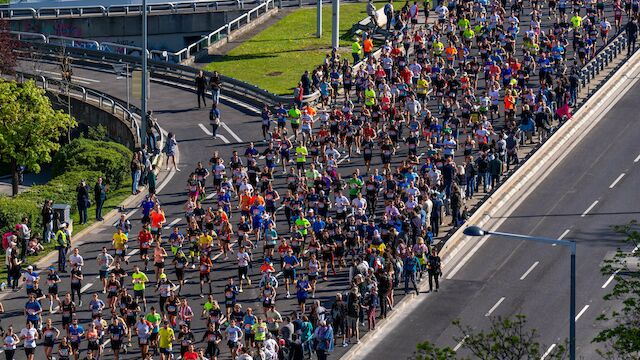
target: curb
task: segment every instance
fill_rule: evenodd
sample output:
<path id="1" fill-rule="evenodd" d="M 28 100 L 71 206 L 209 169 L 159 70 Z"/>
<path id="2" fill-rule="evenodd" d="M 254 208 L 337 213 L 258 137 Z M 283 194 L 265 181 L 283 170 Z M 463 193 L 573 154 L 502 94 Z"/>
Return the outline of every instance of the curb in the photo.
<path id="1" fill-rule="evenodd" d="M 483 203 L 476 210 L 465 223 L 481 226 L 493 218 L 493 216 L 504 208 L 513 196 L 532 181 L 541 182 L 544 178 L 540 173 L 544 170 L 551 171 L 559 163 L 562 157 L 570 152 L 568 148 L 562 146 L 569 141 L 573 141 L 571 148 L 578 144 L 580 139 L 587 135 L 593 127 L 599 123 L 604 117 L 591 118 L 604 113 L 604 108 L 616 105 L 610 98 L 621 99 L 620 90 L 631 88 L 638 79 L 621 88 L 625 83 L 622 78 L 632 78 L 634 73 L 640 68 L 640 52 L 636 52 L 632 57 L 628 59 L 594 95 L 576 112 L 568 123 L 563 126 L 533 154 Z M 361 337 L 359 344 L 354 345 L 339 359 L 346 360 L 363 358 L 364 354 L 358 352 L 365 348 L 369 340 L 384 329 L 395 326 L 389 322 L 398 317 L 399 310 L 413 303 L 417 296 L 413 293 L 403 297 L 388 314 L 387 318 L 378 321 L 375 332 L 368 332 Z M 463 234 L 464 227 L 459 227 L 449 238 L 439 252 L 443 265 L 451 261 L 467 243 L 468 236 Z M 425 282 L 421 282 L 417 289 L 422 292 L 425 287 Z M 543 169 L 543 165 L 553 162 L 547 169 Z M 528 187 L 531 192 L 537 184 Z M 556 156 L 561 149 L 564 153 Z M 516 209 L 511 207 L 505 211 Z"/>

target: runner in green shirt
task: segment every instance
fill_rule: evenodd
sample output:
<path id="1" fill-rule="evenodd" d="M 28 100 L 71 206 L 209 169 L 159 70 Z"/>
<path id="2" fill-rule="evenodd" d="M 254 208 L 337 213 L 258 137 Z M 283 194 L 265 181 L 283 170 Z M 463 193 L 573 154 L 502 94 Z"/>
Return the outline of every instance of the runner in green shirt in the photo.
<path id="1" fill-rule="evenodd" d="M 288 110 L 288 116 L 291 122 L 292 132 L 293 130 L 294 137 L 297 141 L 297 136 L 299 131 L 302 112 L 298 109 L 298 105 L 294 104 L 292 108 Z"/>
<path id="2" fill-rule="evenodd" d="M 298 176 L 302 176 L 304 169 L 305 169 L 306 157 L 308 155 L 308 151 L 306 147 L 302 142 L 299 142 L 296 147 L 295 149 L 296 157 L 296 165 L 298 172 Z"/>
<path id="3" fill-rule="evenodd" d="M 145 313 L 146 311 L 146 298 L 144 293 L 145 285 L 149 280 L 145 273 L 140 271 L 139 265 L 134 265 L 134 271 L 132 274 L 132 279 L 134 291 L 134 297 L 137 303 L 141 298 L 144 308 Z"/>
<path id="4" fill-rule="evenodd" d="M 356 198 L 358 194 L 361 190 L 364 184 L 362 180 L 358 177 L 358 173 L 354 172 L 351 179 L 348 180 L 349 194 L 350 199 L 351 201 Z"/>

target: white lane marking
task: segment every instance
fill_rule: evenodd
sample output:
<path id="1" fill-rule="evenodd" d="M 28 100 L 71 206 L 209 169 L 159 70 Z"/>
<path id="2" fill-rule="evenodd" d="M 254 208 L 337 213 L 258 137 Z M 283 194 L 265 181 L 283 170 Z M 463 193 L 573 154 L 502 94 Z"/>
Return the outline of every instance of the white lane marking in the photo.
<path id="1" fill-rule="evenodd" d="M 277 278 L 283 275 L 283 272 L 281 271 L 279 272 L 274 276 Z"/>
<path id="2" fill-rule="evenodd" d="M 214 135 L 213 134 L 206 126 L 201 123 L 198 124 L 200 128 L 204 131 L 206 135 L 210 136 Z"/>
<path id="3" fill-rule="evenodd" d="M 535 267 L 539 264 L 539 261 L 536 261 L 520 278 L 520 280 L 524 280 L 528 275 L 531 271 L 533 271 Z"/>
<path id="4" fill-rule="evenodd" d="M 556 346 L 556 344 L 552 344 L 552 346 L 551 344 L 545 353 L 544 353 L 540 359 L 540 360 L 544 360 L 546 357 L 550 355 L 553 350 Z"/>
<path id="5" fill-rule="evenodd" d="M 634 163 L 636 163 L 640 161 L 640 154 L 634 159 Z"/>
<path id="6" fill-rule="evenodd" d="M 227 144 L 228 144 L 232 143 L 224 136 L 220 134 L 216 134 L 217 138 L 219 138 L 224 142 Z"/>
<path id="7" fill-rule="evenodd" d="M 90 82 L 98 83 L 101 81 L 94 79 L 93 79 L 77 76 L 73 75 L 75 76 L 72 76 L 72 80 L 77 79 L 84 80 Z M 40 72 L 56 75 L 60 75 L 61 74 L 56 72 L 45 70 L 40 70 Z"/>
<path id="8" fill-rule="evenodd" d="M 472 250 L 467 253 L 458 263 L 448 274 L 446 278 L 446 279 L 450 279 L 454 277 L 456 274 L 470 259 L 482 246 L 487 240 L 488 240 L 489 236 L 484 236 Z"/>
<path id="9" fill-rule="evenodd" d="M 501 297 L 497 302 L 484 316 L 487 317 L 491 315 L 499 306 L 505 299 L 505 297 Z"/>
<path id="10" fill-rule="evenodd" d="M 468 335 L 464 337 L 453 349 L 454 352 L 456 352 L 461 348 L 465 341 L 468 337 Z"/>
<path id="11" fill-rule="evenodd" d="M 175 219 L 171 222 L 171 223 L 164 227 L 164 229 L 169 229 L 175 225 L 175 224 L 179 223 L 181 219 L 179 218 Z"/>
<path id="12" fill-rule="evenodd" d="M 570 231 L 570 229 L 566 229 L 558 238 L 558 240 L 562 240 Z M 554 243 L 553 245 L 552 243 L 552 246 L 556 246 L 558 245 Z"/>
<path id="13" fill-rule="evenodd" d="M 580 312 L 576 315 L 575 320 L 575 321 L 579 321 L 578 320 L 587 310 L 590 306 L 591 305 L 585 305 Z"/>
<path id="14" fill-rule="evenodd" d="M 610 189 L 614 188 L 617 183 L 626 175 L 625 173 L 621 173 L 611 184 L 609 187 Z"/>
<path id="15" fill-rule="evenodd" d="M 232 137 L 238 142 L 243 142 L 243 140 L 233 131 L 231 129 L 226 123 L 222 122 L 221 121 L 221 126 L 226 130 L 227 130 Z"/>
<path id="16" fill-rule="evenodd" d="M 83 293 L 93 285 L 93 283 L 88 283 L 81 288 L 81 293 Z"/>
<path id="17" fill-rule="evenodd" d="M 615 276 L 619 273 L 620 269 L 618 269 L 612 274 L 602 286 L 601 288 L 604 289 L 614 280 Z"/>
<path id="18" fill-rule="evenodd" d="M 598 200 L 596 200 L 581 214 L 581 217 L 585 217 L 598 203 Z"/>
<path id="19" fill-rule="evenodd" d="M 107 348 L 106 347 L 111 341 L 111 339 L 107 339 L 103 344 L 103 347 Z"/>
<path id="20" fill-rule="evenodd" d="M 220 252 L 212 258 L 212 261 L 214 261 L 221 257 L 224 253 L 222 252 Z M 234 249 L 232 248 L 237 244 L 237 240 L 234 240 L 230 245 L 230 249 Z M 231 252 L 230 253 L 233 257 L 233 253 Z"/>
<path id="21" fill-rule="evenodd" d="M 133 249 L 133 251 L 132 249 L 126 257 L 125 255 L 125 261 L 129 261 L 129 260 L 131 257 L 139 252 L 139 249 Z"/>
<path id="22" fill-rule="evenodd" d="M 566 229 L 558 238 L 558 240 L 562 240 L 570 231 L 570 229 Z"/>
<path id="23" fill-rule="evenodd" d="M 73 82 L 82 84 L 89 85 L 92 83 L 90 82 L 76 79 L 72 79 Z M 47 78 L 53 79 L 61 82 L 63 81 L 61 77 L 60 76 L 56 76 L 48 75 Z"/>
<path id="24" fill-rule="evenodd" d="M 208 200 L 212 198 L 218 193 L 215 192 L 214 192 L 210 193 L 210 194 L 206 196 L 207 201 Z"/>
<path id="25" fill-rule="evenodd" d="M 346 160 L 350 158 L 349 157 L 348 153 L 344 155 L 344 157 L 337 161 L 337 164 L 340 164 Z"/>

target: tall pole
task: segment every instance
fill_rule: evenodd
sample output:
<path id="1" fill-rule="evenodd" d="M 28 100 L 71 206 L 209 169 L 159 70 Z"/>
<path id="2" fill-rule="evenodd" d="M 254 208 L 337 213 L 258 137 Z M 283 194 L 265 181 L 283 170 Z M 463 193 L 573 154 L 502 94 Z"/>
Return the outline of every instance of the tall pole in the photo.
<path id="1" fill-rule="evenodd" d="M 570 290 L 570 321 L 569 350 L 570 360 L 576 360 L 576 333 L 575 335 L 576 327 L 576 245 L 575 241 L 572 241 L 570 246 L 571 254 L 571 266 L 570 283 L 571 281 Z"/>
<path id="2" fill-rule="evenodd" d="M 339 46 L 339 19 L 340 15 L 339 12 L 340 0 L 333 0 L 332 3 L 332 48 L 337 49 Z"/>
<path id="3" fill-rule="evenodd" d="M 141 142 L 140 146 L 143 147 L 147 142 L 146 136 L 147 134 L 147 123 L 146 119 L 147 109 L 147 87 L 148 83 L 147 54 L 148 44 L 147 21 L 147 0 L 142 0 L 143 13 L 142 18 L 142 68 L 141 104 L 141 109 L 140 136 Z"/>
<path id="4" fill-rule="evenodd" d="M 321 38 L 322 34 L 322 0 L 317 0 L 317 29 L 316 36 L 317 38 Z"/>
<path id="5" fill-rule="evenodd" d="M 576 315 L 576 242 L 572 240 L 562 240 L 538 237 L 526 235 L 494 231 L 489 231 L 482 229 L 477 226 L 471 225 L 464 229 L 464 234 L 470 236 L 476 236 L 495 235 L 507 238 L 551 244 L 566 246 L 570 249 L 570 285 L 569 324 L 569 356 L 570 360 L 576 360 Z"/>

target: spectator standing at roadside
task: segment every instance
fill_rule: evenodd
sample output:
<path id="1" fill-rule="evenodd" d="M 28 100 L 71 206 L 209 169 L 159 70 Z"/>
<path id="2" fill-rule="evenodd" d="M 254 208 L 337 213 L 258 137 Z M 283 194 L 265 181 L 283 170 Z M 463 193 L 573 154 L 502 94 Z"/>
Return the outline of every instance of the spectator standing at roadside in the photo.
<path id="1" fill-rule="evenodd" d="M 626 26 L 626 30 L 628 42 L 627 48 L 628 50 L 628 55 L 635 53 L 638 29 L 637 21 L 634 17 L 632 20 L 628 22 Z"/>
<path id="2" fill-rule="evenodd" d="M 150 109 L 147 113 L 146 118 L 147 125 L 146 127 L 147 143 L 151 152 L 151 153 L 155 153 L 157 150 L 156 143 L 156 139 L 154 134 L 153 131 L 156 127 L 157 126 L 157 122 L 153 115 L 152 111 Z"/>
<path id="3" fill-rule="evenodd" d="M 359 62 L 362 54 L 362 47 L 360 43 L 360 39 L 359 37 L 355 37 L 353 42 L 352 45 L 352 51 L 353 63 L 356 64 Z"/>
<path id="4" fill-rule="evenodd" d="M 86 180 L 81 180 L 80 185 L 76 189 L 76 194 L 77 206 L 79 214 L 79 225 L 85 224 L 88 220 L 88 209 L 90 206 L 90 198 L 89 196 L 90 190 L 88 186 L 85 181 Z"/>
<path id="5" fill-rule="evenodd" d="M 213 104 L 219 105 L 219 101 L 222 84 L 219 73 L 216 71 L 214 71 L 209 79 L 209 87 L 211 91 Z"/>
<path id="6" fill-rule="evenodd" d="M 391 26 L 392 18 L 394 17 L 394 13 L 393 0 L 389 0 L 387 4 L 385 4 L 384 9 L 384 13 L 386 17 L 386 31 L 389 31 Z"/>
<path id="7" fill-rule="evenodd" d="M 27 245 L 31 237 L 31 231 L 28 226 L 28 217 L 23 217 L 20 224 L 16 225 L 17 235 L 20 242 L 21 251 L 20 256 L 21 256 L 21 260 L 25 261 L 27 254 Z"/>
<path id="8" fill-rule="evenodd" d="M 43 235 L 43 239 L 46 243 L 50 243 L 53 237 L 54 212 L 52 208 L 53 201 L 49 199 L 45 199 L 43 207 L 41 212 L 42 218 L 42 222 L 44 230 Z"/>
<path id="9" fill-rule="evenodd" d="M 96 220 L 101 221 L 103 220 L 102 213 L 102 209 L 105 202 L 107 198 L 107 193 L 109 186 L 104 184 L 101 176 L 97 181 L 94 187 L 94 197 L 96 204 Z"/>
<path id="10" fill-rule="evenodd" d="M 195 84 L 198 104 L 198 108 L 201 108 L 201 100 L 202 98 L 202 103 L 206 108 L 206 98 L 205 96 L 207 84 L 206 76 L 205 78 L 203 71 L 199 71 L 199 72 L 195 79 Z"/>
<path id="11" fill-rule="evenodd" d="M 62 273 L 66 273 L 66 257 L 67 251 L 70 246 L 70 239 L 66 231 L 67 224 L 65 223 L 60 224 L 55 238 L 56 244 L 56 248 L 58 251 L 58 271 Z"/>
<path id="12" fill-rule="evenodd" d="M 373 33 L 375 33 L 376 29 L 379 28 L 377 11 L 373 2 L 373 0 L 369 0 L 367 4 L 367 15 L 370 17 L 371 21 L 374 25 L 372 32 Z"/>

